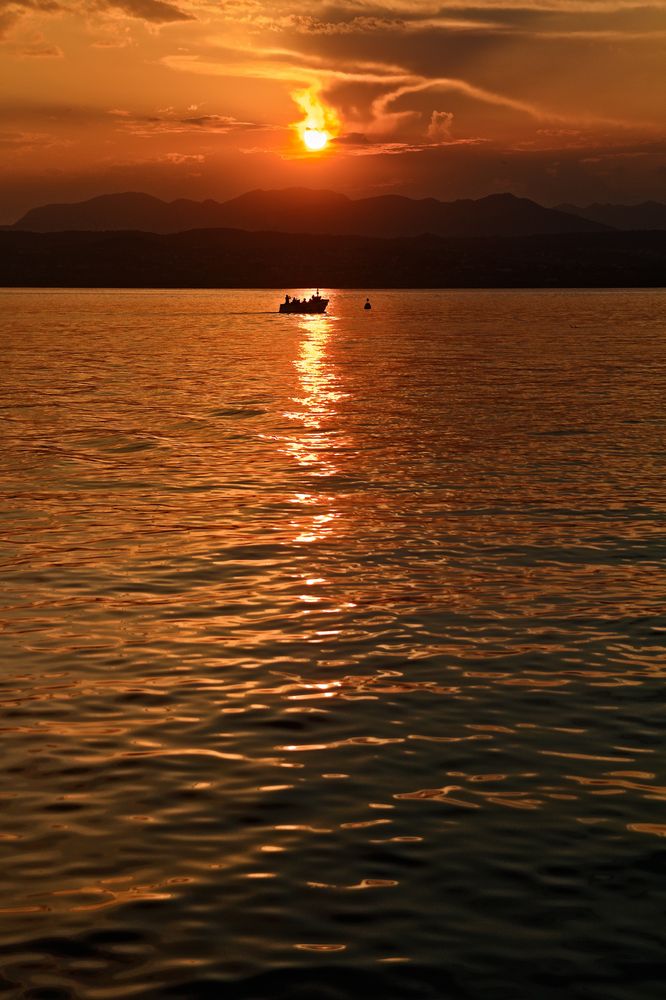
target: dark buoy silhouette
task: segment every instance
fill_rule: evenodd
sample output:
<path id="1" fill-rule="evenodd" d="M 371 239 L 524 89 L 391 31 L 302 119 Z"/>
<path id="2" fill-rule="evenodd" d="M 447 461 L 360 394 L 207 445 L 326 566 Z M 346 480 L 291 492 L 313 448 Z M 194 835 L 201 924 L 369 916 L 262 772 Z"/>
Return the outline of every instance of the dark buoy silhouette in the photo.
<path id="1" fill-rule="evenodd" d="M 365 310 L 369 310 L 372 308 L 368 297 L 366 300 L 364 307 Z"/>

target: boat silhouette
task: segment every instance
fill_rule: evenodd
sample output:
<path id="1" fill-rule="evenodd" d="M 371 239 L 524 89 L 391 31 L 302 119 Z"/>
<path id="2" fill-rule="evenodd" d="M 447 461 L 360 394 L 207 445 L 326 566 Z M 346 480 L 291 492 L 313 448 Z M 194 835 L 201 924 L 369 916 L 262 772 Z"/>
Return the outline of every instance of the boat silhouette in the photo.
<path id="1" fill-rule="evenodd" d="M 297 298 L 286 295 L 284 300 L 279 307 L 279 312 L 285 314 L 319 314 L 324 313 L 330 300 L 321 296 L 318 288 L 317 292 L 308 299 L 301 300 Z"/>

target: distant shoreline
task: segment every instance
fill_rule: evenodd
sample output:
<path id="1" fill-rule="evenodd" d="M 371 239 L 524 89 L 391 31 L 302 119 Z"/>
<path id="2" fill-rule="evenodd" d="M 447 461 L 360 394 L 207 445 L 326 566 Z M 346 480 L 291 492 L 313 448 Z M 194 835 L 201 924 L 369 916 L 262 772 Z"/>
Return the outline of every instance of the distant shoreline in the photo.
<path id="1" fill-rule="evenodd" d="M 207 228 L 166 235 L 143 232 L 79 232 L 35 233 L 23 231 L 0 231 L 0 288 L 125 288 L 184 289 L 193 288 L 284 289 L 322 286 L 341 289 L 592 288 L 661 288 L 666 286 L 666 231 L 583 233 L 511 237 L 446 237 L 427 235 L 391 239 L 354 236 L 322 236 Z"/>

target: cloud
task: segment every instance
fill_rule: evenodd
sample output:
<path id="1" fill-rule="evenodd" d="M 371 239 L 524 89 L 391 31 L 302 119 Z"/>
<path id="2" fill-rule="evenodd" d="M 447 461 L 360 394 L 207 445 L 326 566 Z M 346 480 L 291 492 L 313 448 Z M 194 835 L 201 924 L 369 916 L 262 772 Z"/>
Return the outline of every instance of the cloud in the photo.
<path id="1" fill-rule="evenodd" d="M 61 3 L 56 0 L 0 0 L 0 39 L 5 38 L 18 22 L 28 14 L 56 14 L 61 13 L 64 9 Z"/>
<path id="2" fill-rule="evenodd" d="M 427 135 L 429 139 L 436 141 L 450 138 L 454 115 L 450 112 L 433 110 L 427 131 Z"/>
<path id="3" fill-rule="evenodd" d="M 0 132 L 0 147 L 7 148 L 17 148 L 24 147 L 29 144 L 46 141 L 48 137 L 44 134 L 23 132 Z"/>
<path id="4" fill-rule="evenodd" d="M 4 11 L 0 10 L 0 39 L 4 38 L 9 31 L 13 26 L 17 18 L 15 14 L 10 11 Z"/>
<path id="5" fill-rule="evenodd" d="M 6 154 L 20 154 L 37 152 L 41 154 L 44 149 L 59 147 L 63 148 L 71 145 L 71 140 L 55 137 L 51 133 L 43 132 L 13 131 L 15 132 L 0 132 L 0 148 Z"/>
<path id="6" fill-rule="evenodd" d="M 363 146 L 367 146 L 371 144 L 371 140 L 364 133 L 356 132 L 349 132 L 336 137 L 333 141 L 336 145 Z"/>
<path id="7" fill-rule="evenodd" d="M 538 12 L 571 12 L 575 14 L 587 12 L 612 12 L 624 10 L 649 9 L 663 9 L 665 0 L 474 0 L 467 4 L 458 0 L 438 0 L 430 6 L 429 16 L 435 16 L 445 10 L 454 9 L 457 13 L 464 9 L 467 14 L 471 10 L 532 10 Z M 379 6 L 384 10 L 405 16 L 411 15 L 424 16 L 424 0 L 380 0 Z"/>
<path id="8" fill-rule="evenodd" d="M 334 140 L 335 145 L 343 145 L 347 154 L 354 156 L 394 156 L 407 153 L 416 154 L 430 152 L 437 148 L 448 147 L 468 147 L 486 144 L 488 140 L 477 137 L 472 137 L 457 139 L 453 139 L 449 137 L 430 138 L 425 142 L 413 142 L 394 140 L 372 139 L 362 133 L 352 133 L 343 134 Z"/>
<path id="9" fill-rule="evenodd" d="M 159 158 L 160 161 L 176 165 L 191 164 L 202 164 L 205 160 L 205 156 L 201 154 L 185 154 L 173 152 L 165 154 Z"/>
<path id="10" fill-rule="evenodd" d="M 612 160 L 633 159 L 641 157 L 645 157 L 649 155 L 647 151 L 643 150 L 634 150 L 632 151 L 611 151 L 601 152 L 594 156 L 582 158 L 580 162 L 583 164 L 592 164 L 601 163 L 605 161 Z"/>
<path id="11" fill-rule="evenodd" d="M 414 53 L 409 65 L 399 65 L 382 46 L 364 50 L 364 60 L 346 46 L 331 51 L 327 41 L 324 51 L 316 40 L 316 51 L 299 52 L 293 39 L 292 47 L 222 46 L 211 43 L 210 35 L 196 50 L 161 57 L 162 64 L 180 72 L 239 79 L 268 80 L 319 92 L 337 112 L 345 135 L 355 131 L 382 137 L 383 141 L 419 142 L 424 130 L 423 115 L 427 113 L 430 142 L 450 142 L 450 119 L 432 117 L 433 107 L 424 107 L 428 91 L 456 95 L 452 111 L 473 135 L 498 135 L 504 120 L 513 141 L 535 122 L 566 126 L 612 126 L 624 129 L 637 126 L 637 118 L 604 115 L 606 101 L 596 100 L 600 114 L 562 96 L 571 77 L 559 75 L 552 88 L 540 81 L 541 100 L 529 100 L 493 85 L 493 78 L 505 79 L 504 69 L 514 62 L 510 49 L 491 60 L 483 50 L 463 54 L 458 61 L 464 73 L 439 76 L 437 69 L 446 59 L 431 46 L 422 60 Z M 536 65 L 536 53 L 531 53 L 524 75 L 529 83 L 532 64 Z M 490 79 L 488 86 L 473 80 L 480 75 Z M 515 90 L 518 81 L 511 75 L 507 83 Z M 381 53 L 385 60 L 367 58 Z"/>
<path id="12" fill-rule="evenodd" d="M 372 102 L 373 130 L 381 132 L 393 131 L 407 120 L 419 114 L 414 110 L 398 111 L 389 110 L 398 99 L 430 89 L 442 90 L 462 94 L 482 103 L 505 107 L 537 119 L 545 119 L 552 117 L 533 104 L 508 97 L 473 85 L 463 79 L 441 78 L 416 78 L 415 80 L 383 94 Z"/>
<path id="13" fill-rule="evenodd" d="M 0 13 L 7 10 L 15 10 L 19 12 L 25 12 L 32 11 L 50 14 L 62 12 L 66 8 L 57 0 L 0 0 Z"/>
<path id="14" fill-rule="evenodd" d="M 179 7 L 165 0 L 101 0 L 100 4 L 101 8 L 111 8 L 121 10 L 129 16 L 158 24 L 175 22 L 196 20 L 194 15 L 186 12 Z"/>
<path id="15" fill-rule="evenodd" d="M 46 42 L 35 42 L 35 43 L 16 48 L 16 51 L 11 53 L 18 58 L 62 59 L 64 54 L 60 47 Z"/>
<path id="16" fill-rule="evenodd" d="M 199 75 L 233 78 L 248 78 L 278 81 L 295 85 L 320 87 L 338 82 L 397 84 L 413 79 L 412 75 L 395 65 L 378 62 L 361 62 L 339 58 L 329 58 L 289 50 L 250 48 L 238 46 L 234 49 L 211 47 L 197 54 L 168 55 L 161 58 L 161 63 L 172 70 Z"/>
<path id="17" fill-rule="evenodd" d="M 254 122 L 239 120 L 232 116 L 213 114 L 194 116 L 180 116 L 172 109 L 165 109 L 165 113 L 152 116 L 134 116 L 122 109 L 112 109 L 107 113 L 116 118 L 120 129 L 138 136 L 148 136 L 160 134 L 190 134 L 195 133 L 224 134 L 234 131 L 266 130 L 275 127 Z"/>
<path id="18" fill-rule="evenodd" d="M 450 31 L 480 30 L 484 28 L 501 27 L 501 23 L 462 18 L 444 17 L 407 19 L 403 17 L 386 16 L 381 14 L 352 16 L 348 18 L 341 16 L 334 20 L 324 20 L 310 14 L 294 13 L 269 15 L 252 13 L 245 18 L 255 30 L 262 30 L 278 33 L 309 35 L 361 35 L 374 33 L 391 32 L 403 33 L 413 31 L 420 31 L 434 26 Z"/>

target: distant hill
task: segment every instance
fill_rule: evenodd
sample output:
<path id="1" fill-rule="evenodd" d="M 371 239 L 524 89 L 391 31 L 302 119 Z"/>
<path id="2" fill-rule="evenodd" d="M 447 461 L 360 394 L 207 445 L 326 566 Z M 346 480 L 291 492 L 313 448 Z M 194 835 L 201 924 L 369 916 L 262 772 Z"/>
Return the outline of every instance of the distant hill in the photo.
<path id="1" fill-rule="evenodd" d="M 653 201 L 647 201 L 637 205 L 621 205 L 596 203 L 583 207 L 571 204 L 562 204 L 557 206 L 557 210 L 570 215 L 576 215 L 589 221 L 598 222 L 620 230 L 666 230 L 666 204 Z"/>
<path id="2" fill-rule="evenodd" d="M 16 231 L 0 233 L 0 286 L 31 287 L 117 287 L 192 288 L 269 287 L 280 289 L 275 306 L 286 290 L 305 287 L 342 288 L 506 287 L 660 287 L 666 285 L 666 232 L 604 232 L 512 237 L 450 237 L 426 236 L 383 239 L 355 236 L 325 236 L 302 234 L 258 233 L 217 228 L 164 235 L 136 232 L 74 232 L 43 234 Z"/>
<path id="3" fill-rule="evenodd" d="M 253 191 L 226 202 L 179 200 L 168 202 L 140 193 L 105 195 L 75 204 L 48 205 L 30 210 L 11 229 L 38 232 L 135 230 L 164 234 L 203 228 L 234 228 L 252 231 L 386 237 L 416 236 L 428 233 L 445 236 L 509 236 L 604 231 L 610 228 L 606 224 L 546 208 L 532 201 L 507 194 L 492 195 L 481 199 L 444 202 L 433 199 L 416 200 L 399 196 L 385 196 L 354 200 L 335 192 L 293 188 L 280 191 Z"/>

